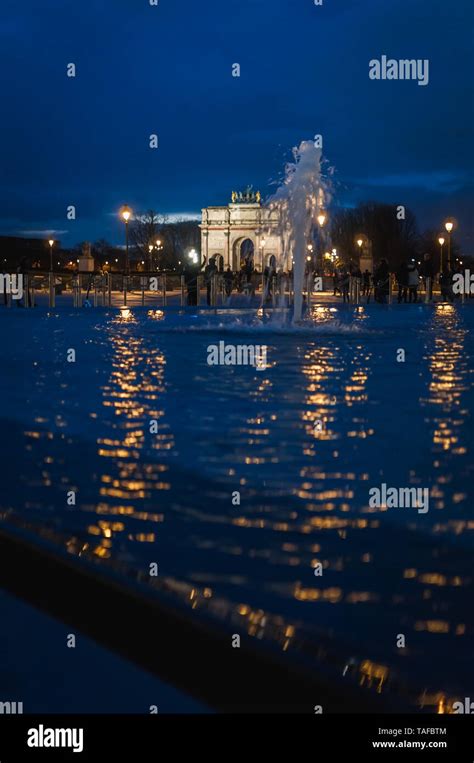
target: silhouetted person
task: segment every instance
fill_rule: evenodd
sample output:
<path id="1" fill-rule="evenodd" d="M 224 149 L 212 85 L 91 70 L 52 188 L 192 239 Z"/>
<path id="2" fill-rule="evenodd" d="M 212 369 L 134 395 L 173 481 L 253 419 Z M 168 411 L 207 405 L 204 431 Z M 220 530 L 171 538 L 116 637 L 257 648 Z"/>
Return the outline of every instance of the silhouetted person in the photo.
<path id="1" fill-rule="evenodd" d="M 408 294 L 408 267 L 406 261 L 400 264 L 396 273 L 396 277 L 398 286 L 398 303 L 404 302 L 405 303 L 407 302 Z"/>
<path id="2" fill-rule="evenodd" d="M 226 296 L 229 298 L 232 292 L 233 282 L 233 274 L 229 265 L 223 275 L 224 280 L 224 284 Z"/>
<path id="3" fill-rule="evenodd" d="M 370 272 L 367 268 L 363 273 L 362 280 L 362 294 L 364 295 L 368 295 L 370 290 L 371 282 L 371 276 Z"/>
<path id="4" fill-rule="evenodd" d="M 430 254 L 425 252 L 422 268 L 422 275 L 424 279 L 426 292 L 429 294 L 429 300 L 431 300 L 433 295 L 433 284 L 436 273 L 435 272 L 435 268 Z"/>
<path id="5" fill-rule="evenodd" d="M 412 301 L 416 303 L 418 300 L 419 272 L 414 260 L 411 260 L 408 266 L 408 280 L 409 302 L 411 303 Z"/>
<path id="6" fill-rule="evenodd" d="M 344 272 L 340 280 L 340 286 L 344 303 L 349 301 L 350 272 Z"/>
<path id="7" fill-rule="evenodd" d="M 374 275 L 375 290 L 374 297 L 377 302 L 385 303 L 390 289 L 390 271 L 386 259 L 382 259 Z"/>
<path id="8" fill-rule="evenodd" d="M 441 294 L 441 299 L 444 301 L 454 302 L 452 275 L 449 271 L 448 267 L 444 267 L 442 273 L 440 273 L 439 279 Z"/>
<path id="9" fill-rule="evenodd" d="M 216 263 L 214 258 L 211 258 L 209 262 L 206 266 L 204 272 L 204 276 L 206 284 L 207 292 L 207 304 L 211 306 L 211 292 L 213 279 L 217 272 L 217 268 Z"/>

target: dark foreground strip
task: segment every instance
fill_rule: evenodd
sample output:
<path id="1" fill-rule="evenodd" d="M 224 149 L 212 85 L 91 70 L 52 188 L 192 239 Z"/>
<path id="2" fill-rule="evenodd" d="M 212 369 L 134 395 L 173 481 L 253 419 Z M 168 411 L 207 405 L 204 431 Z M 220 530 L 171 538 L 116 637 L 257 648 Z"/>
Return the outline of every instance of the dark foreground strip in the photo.
<path id="1" fill-rule="evenodd" d="M 102 645 L 219 711 L 236 713 L 275 712 L 296 712 L 313 713 L 315 705 L 321 705 L 324 712 L 381 712 L 408 709 L 388 706 L 386 699 L 332 676 L 310 674 L 294 663 L 241 632 L 241 648 L 231 648 L 231 629 L 203 623 L 189 611 L 183 613 L 166 602 L 152 600 L 134 591 L 128 591 L 114 581 L 97 576 L 89 566 L 60 556 L 12 534 L 2 527 L 0 531 L 0 586 L 36 607 L 90 637 Z"/>
<path id="2" fill-rule="evenodd" d="M 274 716 L 267 715 L 234 717 L 229 715 L 169 716 L 159 714 L 127 716 L 56 716 L 0 716 L 0 753 L 2 763 L 22 763 L 26 760 L 39 761 L 129 761 L 138 763 L 171 759 L 180 760 L 241 761 L 251 753 L 268 761 L 297 761 L 304 757 L 303 751 L 308 750 L 314 760 L 339 761 L 375 760 L 403 761 L 407 758 L 419 762 L 472 763 L 472 720 L 471 716 L 349 715 L 289 716 L 276 723 Z"/>

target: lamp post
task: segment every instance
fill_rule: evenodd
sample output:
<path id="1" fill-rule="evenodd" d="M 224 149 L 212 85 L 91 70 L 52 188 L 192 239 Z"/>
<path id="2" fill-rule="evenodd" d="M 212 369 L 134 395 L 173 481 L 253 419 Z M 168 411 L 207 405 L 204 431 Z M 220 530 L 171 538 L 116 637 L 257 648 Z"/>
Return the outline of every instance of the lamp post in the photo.
<path id="1" fill-rule="evenodd" d="M 326 222 L 327 218 L 327 216 L 325 212 L 321 210 L 317 217 L 317 220 L 320 227 L 320 231 L 322 231 L 322 229 Z M 323 259 L 323 251 L 322 240 L 320 240 L 321 248 L 321 274 L 323 271 L 324 266 Z"/>
<path id="2" fill-rule="evenodd" d="M 356 243 L 359 249 L 359 262 L 358 267 L 361 272 L 360 262 L 361 260 L 362 248 L 364 243 L 364 239 L 363 238 L 359 236 L 356 241 Z"/>
<path id="3" fill-rule="evenodd" d="M 54 243 L 55 243 L 53 239 L 50 239 L 48 243 L 49 243 L 50 249 L 50 272 L 54 271 L 53 270 L 53 249 Z"/>
<path id="4" fill-rule="evenodd" d="M 261 268 L 263 274 L 264 268 L 264 253 L 266 242 L 265 238 L 263 237 L 262 237 L 260 242 L 261 254 Z"/>
<path id="5" fill-rule="evenodd" d="M 159 253 L 163 248 L 163 246 L 161 240 L 158 239 L 156 242 L 156 248 Z M 157 261 L 157 267 L 159 263 L 159 259 Z M 159 255 L 157 256 L 159 257 Z"/>
<path id="6" fill-rule="evenodd" d="M 442 275 L 443 269 L 443 247 L 445 242 L 445 238 L 441 236 L 438 238 L 438 242 L 440 246 L 440 272 Z"/>
<path id="7" fill-rule="evenodd" d="M 452 221 L 448 220 L 445 223 L 445 228 L 448 234 L 448 268 L 451 273 L 452 268 L 451 253 L 451 234 L 454 227 L 454 223 Z"/>
<path id="8" fill-rule="evenodd" d="M 125 224 L 126 251 L 126 265 L 125 269 L 127 274 L 129 273 L 129 233 L 128 226 L 132 213 L 131 209 L 126 205 L 121 209 L 121 217 Z"/>

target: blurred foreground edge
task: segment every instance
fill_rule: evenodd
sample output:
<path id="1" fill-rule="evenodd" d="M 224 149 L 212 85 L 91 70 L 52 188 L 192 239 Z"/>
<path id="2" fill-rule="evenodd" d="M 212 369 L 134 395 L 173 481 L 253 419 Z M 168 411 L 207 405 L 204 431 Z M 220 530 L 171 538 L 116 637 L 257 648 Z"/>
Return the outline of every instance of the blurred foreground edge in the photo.
<path id="1" fill-rule="evenodd" d="M 276 650 L 241 632 L 241 648 L 232 648 L 232 627 L 216 623 L 215 627 L 173 607 L 169 602 L 156 601 L 115 581 L 99 576 L 94 567 L 63 556 L 51 549 L 38 546 L 28 539 L 12 533 L 3 524 L 0 528 L 0 587 L 73 628 L 152 674 L 199 700 L 215 711 L 235 713 L 315 713 L 314 706 L 321 706 L 324 713 L 398 713 L 414 710 L 394 699 L 376 694 L 336 675 L 310 671 Z"/>

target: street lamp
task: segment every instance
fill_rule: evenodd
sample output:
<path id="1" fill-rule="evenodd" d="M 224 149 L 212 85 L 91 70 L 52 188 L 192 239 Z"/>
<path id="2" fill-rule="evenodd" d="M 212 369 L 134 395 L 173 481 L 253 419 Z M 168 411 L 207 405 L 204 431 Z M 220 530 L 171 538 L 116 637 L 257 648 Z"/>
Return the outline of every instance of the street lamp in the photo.
<path id="1" fill-rule="evenodd" d="M 192 248 L 188 254 L 188 256 L 195 265 L 198 261 L 198 254 L 196 250 Z"/>
<path id="2" fill-rule="evenodd" d="M 50 239 L 48 243 L 49 243 L 50 249 L 50 270 L 52 273 L 53 269 L 53 249 L 54 243 L 55 243 L 53 239 Z"/>
<path id="3" fill-rule="evenodd" d="M 451 253 L 451 234 L 453 230 L 454 226 L 454 224 L 451 220 L 447 220 L 445 223 L 445 228 L 448 234 L 448 268 L 450 272 L 452 270 Z"/>
<path id="4" fill-rule="evenodd" d="M 158 251 L 158 252 L 163 249 L 162 241 L 158 239 L 156 241 L 156 247 Z M 159 270 L 159 256 L 157 259 L 157 266 Z"/>
<path id="5" fill-rule="evenodd" d="M 321 230 L 325 224 L 327 219 L 326 213 L 321 210 L 317 216 L 317 220 Z M 321 247 L 321 273 L 324 267 L 323 258 L 323 246 L 322 235 L 319 238 L 319 243 Z M 316 256 L 316 269 L 317 267 L 317 254 Z"/>
<path id="6" fill-rule="evenodd" d="M 444 272 L 443 271 L 443 247 L 445 242 L 445 238 L 441 236 L 438 238 L 438 242 L 440 246 L 440 273 Z"/>
<path id="7" fill-rule="evenodd" d="M 126 244 L 126 271 L 128 275 L 129 269 L 129 238 L 128 225 L 132 214 L 132 210 L 126 205 L 121 208 L 121 217 L 125 224 Z"/>

